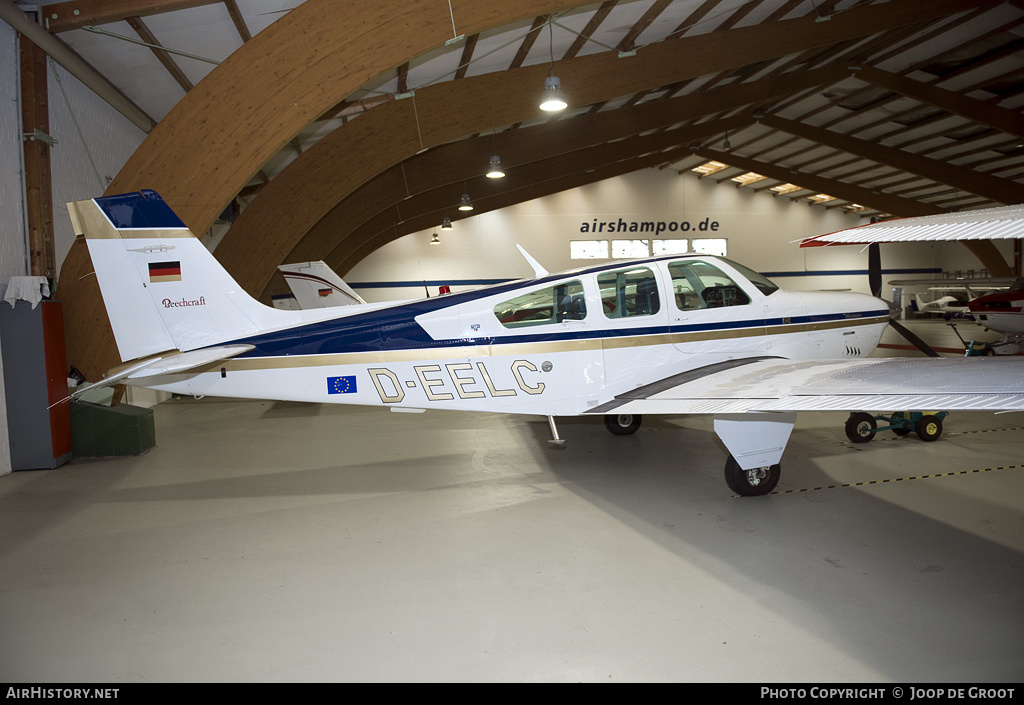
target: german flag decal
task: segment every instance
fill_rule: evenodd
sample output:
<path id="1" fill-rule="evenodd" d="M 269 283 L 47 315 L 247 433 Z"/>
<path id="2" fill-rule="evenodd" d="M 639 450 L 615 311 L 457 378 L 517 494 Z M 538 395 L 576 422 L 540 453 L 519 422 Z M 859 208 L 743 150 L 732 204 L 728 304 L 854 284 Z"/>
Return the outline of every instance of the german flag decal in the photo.
<path id="1" fill-rule="evenodd" d="M 181 270 L 179 261 L 171 261 L 169 262 L 158 262 L 149 264 L 149 277 L 151 283 L 160 282 L 181 281 Z"/>
<path id="2" fill-rule="evenodd" d="M 331 295 L 331 294 L 333 290 L 329 288 L 320 288 L 322 289 L 318 289 L 318 295 L 321 297 L 325 297 Z"/>

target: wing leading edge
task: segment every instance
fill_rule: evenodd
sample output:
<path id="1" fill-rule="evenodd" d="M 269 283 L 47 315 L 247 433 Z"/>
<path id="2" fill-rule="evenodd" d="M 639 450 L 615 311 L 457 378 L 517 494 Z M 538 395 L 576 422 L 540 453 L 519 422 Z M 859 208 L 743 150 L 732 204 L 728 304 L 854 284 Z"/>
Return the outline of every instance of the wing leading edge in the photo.
<path id="1" fill-rule="evenodd" d="M 619 396 L 610 402 L 589 410 L 589 414 L 709 414 L 796 411 L 896 411 L 933 409 L 954 410 L 1024 410 L 1024 359 L 996 358 L 879 359 L 807 361 L 755 357 L 731 360 L 670 377 Z"/>
<path id="2" fill-rule="evenodd" d="M 1011 205 L 996 208 L 938 214 L 929 216 L 898 219 L 863 225 L 836 232 L 810 237 L 801 241 L 800 247 L 809 247 L 848 244 L 865 244 L 888 242 L 921 242 L 977 240 L 1014 239 L 1024 238 L 1024 205 Z"/>

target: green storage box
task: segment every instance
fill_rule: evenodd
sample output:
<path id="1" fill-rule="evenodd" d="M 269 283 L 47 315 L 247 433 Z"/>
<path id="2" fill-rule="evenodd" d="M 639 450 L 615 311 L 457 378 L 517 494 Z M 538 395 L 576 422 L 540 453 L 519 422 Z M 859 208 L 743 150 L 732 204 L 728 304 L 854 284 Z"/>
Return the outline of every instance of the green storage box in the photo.
<path id="1" fill-rule="evenodd" d="M 71 429 L 73 453 L 75 457 L 103 457 L 138 456 L 155 447 L 155 424 L 152 409 L 123 404 L 115 406 L 104 406 L 79 400 L 71 403 Z"/>

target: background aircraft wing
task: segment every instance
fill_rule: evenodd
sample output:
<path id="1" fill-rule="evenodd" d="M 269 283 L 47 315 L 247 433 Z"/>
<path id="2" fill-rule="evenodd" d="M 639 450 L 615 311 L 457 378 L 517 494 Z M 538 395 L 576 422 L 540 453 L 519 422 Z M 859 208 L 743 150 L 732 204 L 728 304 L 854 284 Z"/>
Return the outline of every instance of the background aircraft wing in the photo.
<path id="1" fill-rule="evenodd" d="M 1024 205 L 1013 205 L 1003 207 L 891 220 L 857 227 L 804 239 L 799 246 L 808 247 L 847 244 L 865 244 L 888 242 L 988 240 L 1024 238 Z"/>
<path id="2" fill-rule="evenodd" d="M 624 394 L 587 412 L 593 414 L 710 414 L 774 411 L 821 411 L 1024 410 L 1024 358 L 974 358 L 905 359 L 897 358 L 821 361 L 790 360 L 774 358 L 745 358 L 726 361 L 670 377 Z"/>

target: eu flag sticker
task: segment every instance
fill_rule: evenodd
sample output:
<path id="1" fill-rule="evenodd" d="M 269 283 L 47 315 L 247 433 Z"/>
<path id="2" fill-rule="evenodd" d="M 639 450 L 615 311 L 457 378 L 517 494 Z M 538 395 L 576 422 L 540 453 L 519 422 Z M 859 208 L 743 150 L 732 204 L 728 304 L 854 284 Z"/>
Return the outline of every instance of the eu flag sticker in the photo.
<path id="1" fill-rule="evenodd" d="M 328 394 L 341 394 L 354 393 L 357 391 L 356 376 L 341 376 L 337 377 L 328 377 L 327 382 Z"/>

